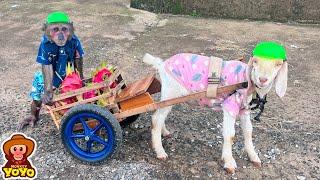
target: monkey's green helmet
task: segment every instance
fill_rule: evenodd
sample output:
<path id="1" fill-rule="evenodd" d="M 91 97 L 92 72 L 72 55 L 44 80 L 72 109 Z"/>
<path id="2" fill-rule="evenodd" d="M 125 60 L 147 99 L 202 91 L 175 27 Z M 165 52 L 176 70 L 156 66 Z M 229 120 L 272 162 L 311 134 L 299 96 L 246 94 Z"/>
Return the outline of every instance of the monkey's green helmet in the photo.
<path id="1" fill-rule="evenodd" d="M 56 11 L 51 13 L 47 16 L 46 24 L 47 22 L 47 24 L 62 23 L 70 23 L 70 19 L 68 15 L 64 12 L 60 11 Z"/>
<path id="2" fill-rule="evenodd" d="M 267 41 L 263 42 L 261 42 L 257 44 L 253 51 L 253 56 L 259 57 L 264 59 L 267 60 L 281 60 L 285 61 L 286 59 L 286 51 L 284 47 L 280 44 L 275 42 Z"/>

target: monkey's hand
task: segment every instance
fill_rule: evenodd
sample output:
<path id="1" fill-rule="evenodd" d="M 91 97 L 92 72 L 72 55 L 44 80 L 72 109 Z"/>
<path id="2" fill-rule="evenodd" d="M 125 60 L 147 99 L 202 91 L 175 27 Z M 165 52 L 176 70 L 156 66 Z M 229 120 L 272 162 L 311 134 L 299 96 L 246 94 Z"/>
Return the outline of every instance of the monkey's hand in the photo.
<path id="1" fill-rule="evenodd" d="M 80 57 L 75 59 L 75 64 L 74 62 L 75 67 L 79 73 L 81 79 L 84 79 L 83 74 L 83 59 L 84 58 Z"/>
<path id="2" fill-rule="evenodd" d="M 52 106 L 53 105 L 52 98 L 53 100 L 53 95 L 52 91 L 45 91 L 41 98 L 42 103 L 47 105 Z"/>
<path id="3" fill-rule="evenodd" d="M 31 125 L 29 126 L 34 127 L 36 123 L 38 120 L 35 116 L 31 115 L 26 118 L 20 121 L 18 125 L 18 129 L 21 130 L 26 126 Z"/>
<path id="4" fill-rule="evenodd" d="M 53 92 L 51 91 L 45 91 L 41 98 L 42 103 L 50 106 L 53 105 L 53 100 L 52 102 L 53 98 Z"/>

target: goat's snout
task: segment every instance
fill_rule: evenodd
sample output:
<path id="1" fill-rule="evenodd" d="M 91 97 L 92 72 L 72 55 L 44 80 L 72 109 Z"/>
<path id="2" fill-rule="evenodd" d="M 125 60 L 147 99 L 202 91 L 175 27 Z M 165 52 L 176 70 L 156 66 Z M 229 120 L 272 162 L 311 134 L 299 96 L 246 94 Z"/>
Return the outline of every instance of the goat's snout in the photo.
<path id="1" fill-rule="evenodd" d="M 267 78 L 263 77 L 259 77 L 259 80 L 261 84 L 265 84 L 268 80 Z"/>

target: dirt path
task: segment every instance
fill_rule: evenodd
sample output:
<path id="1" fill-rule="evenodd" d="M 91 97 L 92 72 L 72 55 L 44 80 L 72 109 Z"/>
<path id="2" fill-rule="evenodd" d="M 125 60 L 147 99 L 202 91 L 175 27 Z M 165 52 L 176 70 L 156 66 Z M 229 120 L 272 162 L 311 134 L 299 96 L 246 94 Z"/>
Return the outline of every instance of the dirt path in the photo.
<path id="1" fill-rule="evenodd" d="M 99 166 L 90 166 L 79 164 L 64 149 L 60 139 L 60 134 L 47 114 L 43 114 L 37 128 L 24 131 L 39 142 L 37 153 L 33 160 L 39 171 L 39 178 L 81 179 L 85 178 L 138 179 L 183 179 L 187 178 L 214 179 L 295 179 L 299 178 L 320 179 L 320 128 L 319 124 L 320 110 L 319 106 L 320 94 L 320 69 L 319 62 L 320 28 L 316 26 L 243 21 L 224 20 L 158 15 L 127 8 L 127 2 L 113 0 L 103 4 L 99 1 L 64 1 L 58 2 L 44 1 L 29 1 L 0 1 L 0 77 L 2 86 L 0 88 L 0 110 L 1 140 L 17 130 L 17 121 L 24 117 L 29 108 L 28 90 L 30 89 L 33 72 L 39 69 L 39 65 L 34 62 L 42 33 L 40 28 L 48 12 L 59 9 L 69 12 L 76 28 L 76 33 L 83 43 L 86 52 L 85 71 L 86 76 L 103 60 L 118 65 L 129 82 L 154 72 L 152 68 L 142 63 L 142 57 L 146 52 L 165 58 L 180 52 L 191 52 L 218 56 L 228 59 L 244 56 L 248 58 L 252 49 L 257 42 L 263 40 L 275 40 L 284 44 L 288 50 L 289 73 L 288 92 L 281 102 L 272 91 L 267 106 L 260 123 L 254 122 L 254 143 L 264 166 L 256 170 L 248 161 L 244 152 L 241 132 L 237 124 L 237 140 L 234 146 L 234 156 L 238 164 L 238 171 L 233 175 L 229 175 L 224 172 L 220 160 L 222 144 L 221 126 L 222 115 L 206 109 L 192 108 L 185 105 L 177 105 L 167 119 L 167 125 L 174 137 L 164 141 L 163 144 L 169 155 L 169 160 L 165 162 L 156 159 L 150 145 L 150 124 L 151 114 L 144 114 L 130 127 L 124 129 L 124 143 L 121 152 L 107 164 Z"/>

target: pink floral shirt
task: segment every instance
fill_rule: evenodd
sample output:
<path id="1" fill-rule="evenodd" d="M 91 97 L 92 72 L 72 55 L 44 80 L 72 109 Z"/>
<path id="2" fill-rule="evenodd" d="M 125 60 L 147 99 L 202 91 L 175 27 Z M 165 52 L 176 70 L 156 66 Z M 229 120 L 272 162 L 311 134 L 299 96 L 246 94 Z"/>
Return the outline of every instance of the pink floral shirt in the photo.
<path id="1" fill-rule="evenodd" d="M 205 90 L 208 85 L 208 77 L 209 59 L 210 57 L 187 53 L 181 53 L 171 57 L 165 61 L 165 67 L 166 71 L 170 74 L 181 84 L 188 90 L 192 92 L 196 92 Z M 231 95 L 227 94 L 223 94 L 223 95 L 214 99 L 203 98 L 199 100 L 200 105 L 206 105 L 216 110 L 221 110 L 221 107 L 227 110 L 233 117 L 237 117 L 241 113 L 245 113 L 244 104 L 246 100 L 247 94 L 246 89 L 240 89 Z M 246 70 L 248 65 L 240 61 L 223 61 L 222 66 L 220 78 L 220 83 L 222 86 L 234 84 L 243 82 L 247 80 Z"/>

